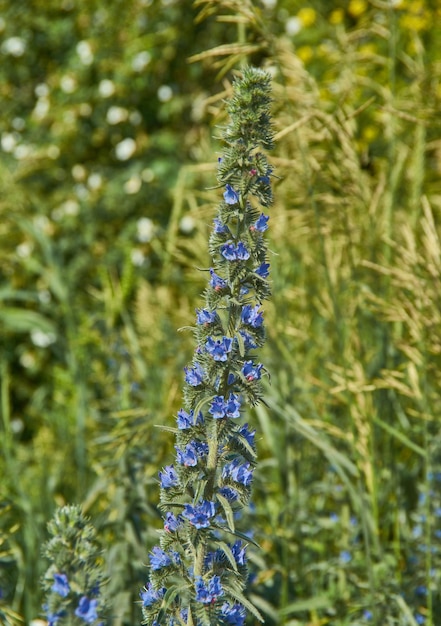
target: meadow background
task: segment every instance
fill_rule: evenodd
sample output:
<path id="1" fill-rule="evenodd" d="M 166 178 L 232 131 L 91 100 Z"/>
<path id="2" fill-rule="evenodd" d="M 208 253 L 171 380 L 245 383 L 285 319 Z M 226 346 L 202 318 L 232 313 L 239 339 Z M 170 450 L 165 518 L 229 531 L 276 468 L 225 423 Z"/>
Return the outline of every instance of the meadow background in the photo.
<path id="1" fill-rule="evenodd" d="M 276 175 L 269 234 L 273 297 L 264 305 L 268 337 L 261 359 L 271 374 L 265 401 L 247 417 L 258 430 L 259 462 L 254 484 L 254 505 L 245 518 L 261 548 L 251 552 L 253 572 L 248 594 L 272 626 L 441 625 L 441 241 L 441 7 L 436 0 L 99 0 L 0 0 L 0 411 L 0 624 L 26 626 L 39 617 L 42 600 L 39 581 L 47 565 L 41 557 L 47 523 L 58 505 L 78 502 L 94 523 L 102 543 L 113 626 L 140 624 L 139 589 L 145 584 L 147 555 L 160 525 L 157 471 L 170 460 L 173 440 L 156 425 L 171 425 L 181 402 L 183 371 L 194 349 L 192 334 L 176 330 L 192 324 L 206 279 L 208 233 L 221 192 L 216 188 L 216 162 L 222 148 L 218 138 L 234 73 L 246 62 L 268 69 L 273 75 L 275 150 L 270 156 Z"/>

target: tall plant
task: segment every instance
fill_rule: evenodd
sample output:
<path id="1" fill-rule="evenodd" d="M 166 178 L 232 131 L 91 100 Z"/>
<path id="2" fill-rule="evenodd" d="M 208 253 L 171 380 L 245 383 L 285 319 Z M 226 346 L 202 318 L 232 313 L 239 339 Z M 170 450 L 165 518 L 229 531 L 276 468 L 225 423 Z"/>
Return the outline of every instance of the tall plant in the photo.
<path id="1" fill-rule="evenodd" d="M 179 625 L 244 624 L 247 610 L 260 620 L 260 614 L 243 594 L 248 580 L 246 546 L 251 540 L 247 533 L 237 527 L 241 509 L 249 503 L 256 460 L 255 431 L 240 420 L 246 404 L 256 405 L 262 397 L 261 378 L 266 372 L 254 352 L 264 344 L 265 332 L 261 304 L 269 295 L 267 251 L 264 234 L 268 227 L 268 216 L 262 211 L 272 203 L 271 178 L 272 169 L 263 151 L 271 149 L 273 144 L 270 114 L 270 76 L 260 69 L 247 68 L 240 79 L 235 81 L 233 95 L 227 106 L 230 119 L 222 134 L 225 146 L 218 168 L 218 182 L 224 191 L 209 241 L 212 260 L 203 308 L 197 310 L 194 332 L 197 344 L 192 362 L 185 370 L 183 409 L 178 410 L 175 428 L 170 429 L 176 436 L 176 459 L 160 471 L 160 507 L 164 515 L 164 528 L 160 533 L 159 543 L 150 553 L 150 578 L 140 595 L 145 623 L 150 626 Z"/>

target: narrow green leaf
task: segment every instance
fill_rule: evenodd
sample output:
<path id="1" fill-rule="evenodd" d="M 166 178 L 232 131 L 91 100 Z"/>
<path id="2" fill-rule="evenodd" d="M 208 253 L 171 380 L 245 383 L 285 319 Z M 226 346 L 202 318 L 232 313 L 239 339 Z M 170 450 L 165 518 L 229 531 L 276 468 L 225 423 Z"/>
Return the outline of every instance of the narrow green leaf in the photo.
<path id="1" fill-rule="evenodd" d="M 229 502 L 225 497 L 218 493 L 217 492 L 216 496 L 224 511 L 230 531 L 231 530 L 234 534 L 235 530 L 234 519 L 234 515 L 233 511 Z"/>

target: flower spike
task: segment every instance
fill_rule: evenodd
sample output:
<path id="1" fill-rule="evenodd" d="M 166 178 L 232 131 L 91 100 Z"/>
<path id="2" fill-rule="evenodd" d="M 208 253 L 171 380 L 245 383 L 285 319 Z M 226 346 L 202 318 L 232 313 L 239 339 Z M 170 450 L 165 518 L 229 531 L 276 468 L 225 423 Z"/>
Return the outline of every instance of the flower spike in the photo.
<path id="1" fill-rule="evenodd" d="M 255 431 L 241 421 L 247 403 L 255 406 L 262 397 L 262 376 L 267 372 L 262 364 L 257 362 L 255 352 L 265 341 L 264 315 L 261 306 L 270 295 L 267 250 L 264 234 L 268 229 L 269 217 L 261 211 L 272 204 L 271 179 L 272 171 L 264 152 L 273 146 L 269 107 L 271 103 L 269 74 L 259 69 L 247 68 L 233 86 L 233 94 L 228 106 L 230 121 L 223 132 L 225 147 L 222 158 L 218 160 L 218 182 L 223 191 L 209 241 L 212 260 L 203 306 L 196 310 L 195 334 L 197 345 L 192 363 L 185 368 L 184 402 L 176 417 L 175 460 L 159 472 L 161 509 L 164 521 L 159 542 L 150 552 L 150 577 L 140 594 L 144 623 L 148 626 L 183 624 L 190 626 L 206 626 L 213 624 L 244 625 L 247 611 L 262 622 L 260 613 L 243 594 L 248 580 L 246 546 L 240 541 L 230 544 L 232 533 L 240 522 L 241 509 L 249 503 L 256 462 Z M 58 589 L 64 588 L 60 579 Z"/>

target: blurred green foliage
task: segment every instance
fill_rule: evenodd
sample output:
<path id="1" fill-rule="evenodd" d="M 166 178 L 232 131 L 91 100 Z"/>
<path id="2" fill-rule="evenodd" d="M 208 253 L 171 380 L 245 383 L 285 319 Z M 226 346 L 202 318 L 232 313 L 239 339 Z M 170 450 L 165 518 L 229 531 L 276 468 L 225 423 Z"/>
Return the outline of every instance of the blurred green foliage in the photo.
<path id="1" fill-rule="evenodd" d="M 220 191 L 213 189 L 218 152 L 217 127 L 223 123 L 223 98 L 229 93 L 231 73 L 247 61 L 268 68 L 274 76 L 274 122 L 278 147 L 272 159 L 278 177 L 271 223 L 273 299 L 265 308 L 269 335 L 264 362 L 272 374 L 266 402 L 249 418 L 258 422 L 260 459 L 250 524 L 262 549 L 253 553 L 256 575 L 249 593 L 272 625 L 436 624 L 440 609 L 440 427 L 441 246 L 439 239 L 440 200 L 441 12 L 437 2 L 429 0 L 253 0 L 88 0 L 0 0 L 0 175 L 0 395 L 0 617 L 8 626 L 38 618 L 41 601 L 38 581 L 45 568 L 39 549 L 47 538 L 46 525 L 57 505 L 78 502 L 93 519 L 105 545 L 114 625 L 139 624 L 138 589 L 144 584 L 146 556 L 159 523 L 157 472 L 169 458 L 171 442 L 155 425 L 169 425 L 181 402 L 182 369 L 193 351 L 191 335 L 175 330 L 191 323 L 205 282 L 208 232 Z"/>

